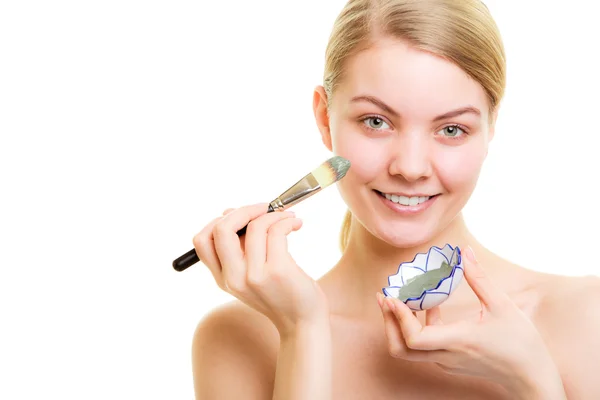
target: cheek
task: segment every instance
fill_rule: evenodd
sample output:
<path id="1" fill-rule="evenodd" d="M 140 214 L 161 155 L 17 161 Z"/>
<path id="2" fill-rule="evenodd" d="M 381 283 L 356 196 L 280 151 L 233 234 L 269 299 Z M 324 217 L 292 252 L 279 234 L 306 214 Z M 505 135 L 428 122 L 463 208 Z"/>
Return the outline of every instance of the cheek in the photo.
<path id="1" fill-rule="evenodd" d="M 465 145 L 449 149 L 441 149 L 436 153 L 434 166 L 436 173 L 444 187 L 450 191 L 457 190 L 469 190 L 473 188 L 477 181 L 485 156 L 486 149 L 478 143 L 473 145 Z"/>
<path id="2" fill-rule="evenodd" d="M 333 134 L 332 140 L 333 152 L 337 155 L 341 156 L 349 160 L 351 164 L 350 170 L 348 172 L 348 181 L 370 182 L 381 176 L 381 174 L 387 170 L 388 154 L 389 145 L 385 139 L 380 139 L 369 138 L 363 134 L 350 130 L 345 130 L 341 129 L 340 133 Z"/>

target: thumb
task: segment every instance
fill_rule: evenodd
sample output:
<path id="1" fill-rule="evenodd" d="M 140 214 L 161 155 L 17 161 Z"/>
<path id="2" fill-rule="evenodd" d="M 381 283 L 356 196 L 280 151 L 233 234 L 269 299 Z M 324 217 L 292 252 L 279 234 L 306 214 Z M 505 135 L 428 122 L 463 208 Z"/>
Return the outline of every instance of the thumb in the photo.
<path id="1" fill-rule="evenodd" d="M 488 277 L 475 256 L 473 249 L 469 246 L 467 246 L 464 252 L 465 256 L 463 259 L 464 276 L 468 283 L 479 299 L 483 307 L 492 313 L 501 309 L 506 303 L 508 299 L 507 295 L 498 288 Z"/>

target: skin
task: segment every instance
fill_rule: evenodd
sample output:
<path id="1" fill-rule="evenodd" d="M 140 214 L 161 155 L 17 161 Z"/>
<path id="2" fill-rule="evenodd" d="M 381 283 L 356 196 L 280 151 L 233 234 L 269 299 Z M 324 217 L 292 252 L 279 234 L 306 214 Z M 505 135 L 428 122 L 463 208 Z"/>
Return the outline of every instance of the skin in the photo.
<path id="1" fill-rule="evenodd" d="M 591 366 L 600 358 L 600 279 L 596 277 L 565 277 L 536 272 L 508 262 L 482 246 L 467 229 L 461 211 L 474 190 L 494 132 L 496 110 L 491 111 L 483 88 L 454 64 L 394 39 L 382 38 L 373 46 L 347 61 L 344 78 L 330 100 L 321 86 L 315 89 L 313 107 L 323 143 L 329 150 L 350 160 L 353 166 L 338 186 L 340 194 L 354 214 L 348 247 L 338 263 L 316 283 L 306 275 L 287 252 L 287 234 L 301 228 L 301 221 L 290 213 L 264 214 L 265 204 L 229 210 L 209 224 L 194 239 L 194 246 L 222 289 L 240 299 L 216 309 L 199 322 L 193 341 L 194 382 L 197 399 L 362 399 L 366 398 L 449 399 L 579 399 L 600 398 L 600 385 Z M 460 246 L 465 253 L 465 280 L 442 305 L 426 312 L 413 313 L 402 303 L 376 295 L 400 262 L 412 260 L 414 254 L 447 243 Z M 413 215 L 399 215 L 385 206 L 376 191 L 439 195 L 426 211 Z M 436 120 L 437 116 L 465 107 L 479 110 Z M 234 232 L 250 222 L 247 235 L 240 240 Z M 574 297 L 582 307 L 572 307 Z"/>

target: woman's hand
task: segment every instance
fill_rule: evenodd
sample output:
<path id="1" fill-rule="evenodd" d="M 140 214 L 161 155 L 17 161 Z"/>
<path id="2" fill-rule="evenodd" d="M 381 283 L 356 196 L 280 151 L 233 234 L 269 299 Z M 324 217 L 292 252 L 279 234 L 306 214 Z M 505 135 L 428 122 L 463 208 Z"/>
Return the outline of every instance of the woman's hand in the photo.
<path id="1" fill-rule="evenodd" d="M 476 260 L 472 250 L 467 248 L 464 266 L 466 280 L 481 302 L 481 311 L 476 319 L 447 324 L 442 322 L 439 306 L 426 311 L 426 325 L 423 326 L 409 307 L 398 299 L 386 298 L 378 292 L 378 300 L 384 316 L 386 333 L 390 354 L 397 358 L 416 361 L 433 362 L 449 374 L 460 374 L 482 377 L 500 384 L 516 395 L 531 399 L 538 398 L 551 399 L 566 398 L 559 373 L 538 331 L 526 315 L 501 291 L 487 278 Z"/>
<path id="2" fill-rule="evenodd" d="M 326 297 L 316 282 L 297 265 L 289 253 L 287 247 L 287 235 L 301 228 L 302 221 L 288 211 L 267 212 L 268 204 L 258 204 L 233 210 L 226 210 L 223 216 L 215 219 L 194 237 L 193 244 L 200 259 L 210 269 L 219 287 L 268 317 L 274 324 L 281 334 L 293 333 L 298 325 L 327 322 L 329 317 Z M 236 232 L 248 224 L 246 234 L 240 238 Z"/>

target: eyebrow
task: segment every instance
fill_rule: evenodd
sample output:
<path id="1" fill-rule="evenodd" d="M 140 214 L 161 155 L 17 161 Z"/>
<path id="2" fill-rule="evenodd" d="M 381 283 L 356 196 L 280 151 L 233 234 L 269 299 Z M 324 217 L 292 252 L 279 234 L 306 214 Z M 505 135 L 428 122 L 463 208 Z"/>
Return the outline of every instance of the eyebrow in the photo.
<path id="1" fill-rule="evenodd" d="M 363 96 L 356 96 L 351 99 L 351 102 L 368 102 L 376 106 L 395 117 L 400 117 L 399 113 L 379 99 L 373 96 L 361 95 Z M 477 108 L 473 106 L 465 106 L 445 113 L 435 117 L 433 120 L 435 122 L 442 120 L 459 116 L 465 114 L 470 113 L 481 117 L 481 111 Z"/>

